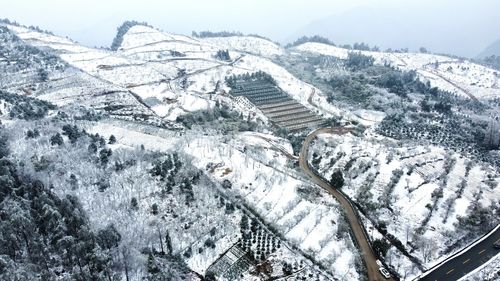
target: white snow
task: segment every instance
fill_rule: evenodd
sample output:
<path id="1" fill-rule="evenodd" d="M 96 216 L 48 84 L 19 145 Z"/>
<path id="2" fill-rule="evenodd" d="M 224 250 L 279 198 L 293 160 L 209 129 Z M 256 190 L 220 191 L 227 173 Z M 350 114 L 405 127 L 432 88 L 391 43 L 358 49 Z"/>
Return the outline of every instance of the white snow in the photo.
<path id="1" fill-rule="evenodd" d="M 470 95 L 480 99 L 488 99 L 500 96 L 499 80 L 500 76 L 497 71 L 471 62 L 466 60 L 452 58 L 440 55 L 416 53 L 392 53 L 368 51 L 361 51 L 351 50 L 325 44 L 312 42 L 307 42 L 294 48 L 294 50 L 315 53 L 323 55 L 332 56 L 342 59 L 346 59 L 349 52 L 358 52 L 375 58 L 375 63 L 380 64 L 388 64 L 404 70 L 415 70 L 420 77 L 427 81 L 430 81 L 431 85 L 450 92 L 462 95 L 466 97 Z"/>

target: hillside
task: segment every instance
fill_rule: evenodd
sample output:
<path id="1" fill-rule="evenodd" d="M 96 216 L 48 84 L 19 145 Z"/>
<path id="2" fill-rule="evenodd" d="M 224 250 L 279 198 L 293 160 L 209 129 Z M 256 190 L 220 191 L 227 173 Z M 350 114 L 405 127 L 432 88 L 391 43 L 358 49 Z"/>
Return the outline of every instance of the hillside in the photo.
<path id="1" fill-rule="evenodd" d="M 253 36 L 197 37 L 168 33 L 144 24 L 133 23 L 117 35 L 113 50 L 85 47 L 69 39 L 19 25 L 1 23 L 0 28 L 0 87 L 0 202 L 2 217 L 13 224 L 25 217 L 26 228 L 35 230 L 28 240 L 0 240 L 0 278 L 26 280 L 50 279 L 141 280 L 314 280 L 365 280 L 370 273 L 342 205 L 307 176 L 297 162 L 303 156 L 321 177 L 343 191 L 354 203 L 374 252 L 395 278 L 410 280 L 498 224 L 499 141 L 500 136 L 498 75 L 493 70 L 470 62 L 428 54 L 365 52 L 351 55 L 348 50 L 318 43 L 306 43 L 287 50 L 266 39 Z M 299 155 L 305 137 L 316 128 L 331 127 L 346 129 L 348 134 L 321 134 L 311 143 L 309 155 Z M 1 226 L 0 237 L 7 237 L 20 229 Z M 50 264 L 38 257 L 51 255 Z M 338 186 L 339 172 L 344 186 Z"/>
<path id="2" fill-rule="evenodd" d="M 276 163 L 276 152 L 267 144 L 252 136 L 241 136 L 226 126 L 233 121 L 238 128 L 247 121 L 230 112 L 230 116 L 222 117 L 226 122 L 210 125 L 214 132 L 202 138 L 209 130 L 197 125 L 182 136 L 171 127 L 184 125 L 169 123 L 181 116 L 190 116 L 201 110 L 200 116 L 206 118 L 204 112 L 218 114 L 222 111 L 209 94 L 215 90 L 219 80 L 234 73 L 246 73 L 255 69 L 266 69 L 276 75 L 277 82 L 285 88 L 307 86 L 267 59 L 231 51 L 234 61 L 230 62 L 221 61 L 214 57 L 220 47 L 185 37 L 164 33 L 142 26 L 131 28 L 125 37 L 118 53 L 87 48 L 65 39 L 16 26 L 8 26 L 26 44 L 48 50 L 75 71 L 133 96 L 151 115 L 145 120 L 123 120 L 93 104 L 88 107 L 100 113 L 97 119 L 80 119 L 74 107 L 79 104 L 87 117 L 87 105 L 83 102 L 86 95 L 98 87 L 76 81 L 73 85 L 86 88 L 82 91 L 68 86 L 63 92 L 76 98 L 60 100 L 60 96 L 40 91 L 34 92 L 34 96 L 57 104 L 57 112 L 51 112 L 41 119 L 50 121 L 50 127 L 39 122 L 24 123 L 16 118 L 5 117 L 13 159 L 20 159 L 37 155 L 24 170 L 39 179 L 61 196 L 72 194 L 80 200 L 93 229 L 113 225 L 121 235 L 123 250 L 127 253 L 125 266 L 131 279 L 138 280 L 149 272 L 148 253 L 143 251 L 144 247 L 152 247 L 156 262 L 166 264 L 165 252 L 183 261 L 191 270 L 202 275 L 230 276 L 262 259 L 269 260 L 275 269 L 273 275 L 313 276 L 318 280 L 333 280 L 334 276 L 349 276 L 356 280 L 359 273 L 351 265 L 358 259 L 352 242 L 348 237 L 339 232 L 340 239 L 327 235 L 321 239 L 321 245 L 328 245 L 328 249 L 321 249 L 315 240 L 302 244 L 308 237 L 318 237 L 314 229 L 321 235 L 337 231 L 329 220 L 339 220 L 341 215 L 331 197 L 311 197 L 300 191 L 312 188 L 304 179 L 287 176 L 295 173 L 286 167 L 286 157 Z M 241 236 L 250 238 L 258 235 L 259 243 L 247 246 L 255 252 L 247 264 L 238 265 L 230 273 L 216 267 L 216 261 L 224 254 L 230 255 L 247 248 Z M 162 170 L 152 173 L 157 165 L 166 163 L 176 156 L 184 169 L 166 179 Z M 279 196 L 262 201 L 263 197 L 271 192 L 269 183 L 276 182 L 273 193 L 279 194 L 284 180 L 288 188 L 288 201 L 282 201 Z M 320 214 L 328 214 L 329 219 L 304 232 L 303 227 L 310 227 L 308 221 Z M 240 153 L 241 146 L 253 142 L 258 149 L 249 147 L 246 156 Z M 163 250 L 165 232 L 173 245 L 171 250 Z M 35 138 L 24 141 L 26 130 L 37 132 Z M 230 135 L 236 136 L 235 142 L 220 147 Z M 321 258 L 311 259 L 306 252 L 321 252 Z M 163 131 L 150 119 L 163 119 Z M 317 201 L 325 201 L 325 206 L 319 210 L 313 207 Z M 72 132 L 61 130 L 68 123 L 75 127 Z M 37 169 L 37 160 L 48 164 L 47 168 Z M 260 178 L 248 189 L 248 180 L 253 177 Z M 272 245 L 260 240 L 262 235 L 274 241 Z M 207 224 L 193 224 L 201 216 L 206 220 Z M 60 175 L 58 181 L 48 176 L 54 171 Z M 252 227 L 247 229 L 241 222 L 243 216 Z M 242 165 L 256 174 L 241 173 Z M 233 187 L 230 194 L 224 188 L 227 182 Z M 67 189 L 68 179 L 75 184 L 75 188 Z M 269 205 L 282 207 L 274 209 L 275 213 L 269 213 Z M 222 96 L 217 99 L 232 104 L 227 97 Z M 330 268 L 325 272 L 318 269 L 319 265 Z M 263 155 L 260 149 L 265 146 L 270 147 Z M 94 153 L 93 143 L 96 139 L 99 143 Z M 190 205 L 201 213 L 188 211 Z M 292 212 L 301 213 L 299 217 L 287 214 Z M 57 139 L 58 131 L 62 138 L 61 145 Z M 50 84 L 60 81 L 50 79 L 46 82 Z M 154 61 L 167 52 L 160 62 Z M 226 130 L 225 136 L 220 134 L 220 130 Z M 173 157 L 173 150 L 181 154 Z M 298 210 L 291 207 L 299 203 Z M 186 178 L 192 187 L 187 187 Z M 181 52 L 187 56 L 178 57 Z M 185 166 L 192 162 L 195 166 Z M 214 170 L 206 168 L 214 165 Z"/>
<path id="3" fill-rule="evenodd" d="M 456 59 L 439 55 L 416 53 L 389 53 L 383 52 L 361 51 L 362 54 L 374 57 L 376 63 L 381 65 L 388 64 L 403 70 L 415 70 L 421 79 L 428 81 L 434 86 L 446 91 L 468 97 L 480 99 L 490 99 L 498 97 L 500 94 L 499 81 L 500 77 L 497 71 L 471 62 L 466 60 Z M 346 59 L 350 50 L 320 43 L 305 43 L 296 47 L 296 50 L 314 53 Z"/>
<path id="4" fill-rule="evenodd" d="M 492 43 L 487 47 L 480 53 L 477 56 L 477 58 L 483 58 L 491 56 L 500 56 L 500 39 Z"/>
<path id="5" fill-rule="evenodd" d="M 400 269 L 404 275 L 412 275 L 414 269 L 405 266 L 408 257 L 414 258 L 427 268 L 442 256 L 469 239 L 468 229 L 475 233 L 491 229 L 496 225 L 495 220 L 490 221 L 496 214 L 499 197 L 495 190 L 500 177 L 491 167 L 476 164 L 468 159 L 433 146 L 428 147 L 403 144 L 376 135 L 361 139 L 353 135 L 341 137 L 322 135 L 314 145 L 310 160 L 324 178 L 331 179 L 335 171 L 342 171 L 345 181 L 342 190 L 358 204 L 367 218 L 386 239 L 381 239 L 380 234 L 374 234 L 373 239 L 389 243 L 393 239 L 404 246 L 400 249 L 390 247 L 383 249 L 386 259 L 395 267 Z M 471 218 L 477 219 L 477 224 L 469 225 Z M 406 258 L 403 249 L 410 253 Z M 483 218 L 474 217 L 480 213 Z"/>

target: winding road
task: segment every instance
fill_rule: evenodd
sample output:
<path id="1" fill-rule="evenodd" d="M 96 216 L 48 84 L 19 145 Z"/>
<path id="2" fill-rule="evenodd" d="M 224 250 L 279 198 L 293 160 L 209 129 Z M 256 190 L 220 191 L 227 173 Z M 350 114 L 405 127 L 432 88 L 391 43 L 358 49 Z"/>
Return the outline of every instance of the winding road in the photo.
<path id="1" fill-rule="evenodd" d="M 326 181 L 315 173 L 308 164 L 308 150 L 310 144 L 318 134 L 325 133 L 344 134 L 350 132 L 351 130 L 343 128 L 320 128 L 310 133 L 305 140 L 300 151 L 299 164 L 303 171 L 317 184 L 337 199 L 343 208 L 348 221 L 364 262 L 366 268 L 369 281 L 390 280 L 394 280 L 396 279 L 383 277 L 379 271 L 379 266 L 377 263 L 377 258 L 372 249 L 361 221 L 356 211 L 348 198 L 337 189 L 333 187 Z"/>
<path id="2" fill-rule="evenodd" d="M 396 280 L 393 278 L 385 278 L 379 271 L 379 266 L 377 263 L 377 258 L 373 251 L 361 220 L 356 210 L 348 198 L 340 191 L 320 176 L 309 166 L 308 159 L 308 152 L 310 143 L 315 139 L 317 135 L 325 133 L 341 135 L 353 131 L 349 129 L 340 127 L 330 127 L 317 129 L 309 134 L 304 141 L 300 153 L 299 160 L 299 164 L 303 171 L 317 184 L 337 199 L 343 208 L 348 221 L 364 262 L 366 268 L 369 281 Z M 414 280 L 437 281 L 446 281 L 457 280 L 464 276 L 499 254 L 499 249 L 492 246 L 495 243 L 500 243 L 500 225 L 499 225 L 487 235 L 479 242 L 473 244 L 466 249 L 443 262 L 442 264 L 436 266 Z"/>

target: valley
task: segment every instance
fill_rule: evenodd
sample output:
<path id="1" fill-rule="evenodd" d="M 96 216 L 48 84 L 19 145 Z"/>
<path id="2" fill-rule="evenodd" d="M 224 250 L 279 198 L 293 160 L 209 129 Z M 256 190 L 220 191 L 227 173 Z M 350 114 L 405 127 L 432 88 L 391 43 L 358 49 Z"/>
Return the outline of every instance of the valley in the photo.
<path id="1" fill-rule="evenodd" d="M 3 20 L 0 24 L 0 121 L 0 199 L 2 221 L 0 246 L 0 279 L 10 280 L 394 280 L 416 280 L 432 268 L 451 257 L 499 225 L 500 138 L 500 96 L 498 71 L 473 62 L 434 54 L 355 51 L 313 41 L 286 48 L 264 38 L 249 35 L 221 36 L 191 36 L 168 33 L 146 24 L 127 22 L 120 27 L 111 49 L 86 47 L 73 40 Z M 495 272 L 496 251 L 489 249 L 488 259 L 465 272 L 464 281 Z M 15 225 L 22 221 L 34 231 L 25 233 Z M 24 239 L 17 238 L 9 233 L 24 233 Z M 384 277 L 380 268 L 388 270 L 390 277 Z M 74 229 L 86 230 L 82 237 Z"/>

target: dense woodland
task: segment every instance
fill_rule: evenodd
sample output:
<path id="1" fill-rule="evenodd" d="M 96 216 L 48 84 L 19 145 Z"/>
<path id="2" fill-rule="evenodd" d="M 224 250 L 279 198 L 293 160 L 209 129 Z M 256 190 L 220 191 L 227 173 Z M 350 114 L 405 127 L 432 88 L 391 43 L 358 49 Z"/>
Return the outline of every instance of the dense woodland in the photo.
<path id="1" fill-rule="evenodd" d="M 9 159 L 9 150 L 6 136 L 0 132 L 0 214 L 2 222 L 0 229 L 0 275 L 2 280 L 52 280 L 60 278 L 75 280 L 110 280 L 115 279 L 116 271 L 121 267 L 117 264 L 119 256 L 116 252 L 121 236 L 112 225 L 95 232 L 90 229 L 87 218 L 77 198 L 69 195 L 64 198 L 60 198 L 51 191 L 50 187 L 37 180 L 30 179 L 29 175 L 24 175 L 19 172 L 16 163 Z"/>

